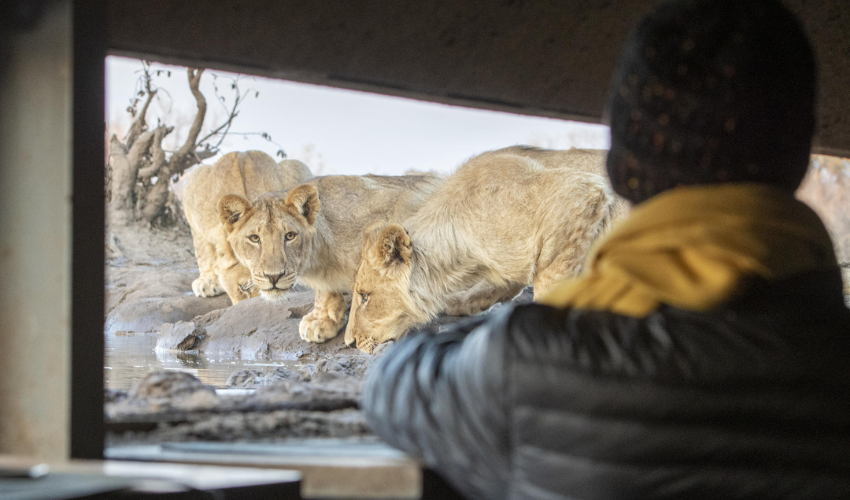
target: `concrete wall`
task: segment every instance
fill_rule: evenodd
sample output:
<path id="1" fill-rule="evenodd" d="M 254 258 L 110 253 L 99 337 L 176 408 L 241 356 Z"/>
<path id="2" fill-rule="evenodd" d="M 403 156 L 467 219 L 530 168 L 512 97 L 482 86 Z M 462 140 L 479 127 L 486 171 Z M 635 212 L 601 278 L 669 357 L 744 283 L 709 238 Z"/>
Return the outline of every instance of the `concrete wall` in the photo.
<path id="1" fill-rule="evenodd" d="M 257 0 L 253 1 L 153 0 L 143 4 L 130 0 L 109 0 L 107 14 L 109 47 L 113 53 L 149 57 L 165 62 L 192 64 L 288 79 L 527 114 L 600 121 L 610 76 L 626 33 L 643 12 L 660 0 L 635 0 L 616 2 L 608 0 L 420 0 L 351 0 L 343 2 Z M 850 75 L 850 4 L 847 0 L 786 0 L 787 5 L 800 16 L 819 54 L 822 78 L 819 152 L 850 155 L 850 93 L 845 89 Z"/>
<path id="2" fill-rule="evenodd" d="M 0 212 L 0 374 L 0 453 L 17 453 L 55 459 L 67 457 L 69 451 L 70 359 L 71 162 L 72 28 L 70 0 L 54 2 L 33 31 L 11 34 L 0 43 Z"/>

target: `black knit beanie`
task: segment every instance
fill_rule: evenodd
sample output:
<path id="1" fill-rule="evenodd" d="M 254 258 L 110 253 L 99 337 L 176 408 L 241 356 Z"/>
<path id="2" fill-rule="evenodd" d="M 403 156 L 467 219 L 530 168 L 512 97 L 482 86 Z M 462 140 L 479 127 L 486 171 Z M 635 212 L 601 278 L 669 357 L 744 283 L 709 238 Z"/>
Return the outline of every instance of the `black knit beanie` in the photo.
<path id="1" fill-rule="evenodd" d="M 639 22 L 630 35 L 614 76 L 607 106 L 611 129 L 611 150 L 606 164 L 615 192 L 637 203 L 676 186 L 733 182 L 759 182 L 794 191 L 806 173 L 815 123 L 816 65 L 811 45 L 795 17 L 776 0 L 678 0 L 665 3 Z"/>

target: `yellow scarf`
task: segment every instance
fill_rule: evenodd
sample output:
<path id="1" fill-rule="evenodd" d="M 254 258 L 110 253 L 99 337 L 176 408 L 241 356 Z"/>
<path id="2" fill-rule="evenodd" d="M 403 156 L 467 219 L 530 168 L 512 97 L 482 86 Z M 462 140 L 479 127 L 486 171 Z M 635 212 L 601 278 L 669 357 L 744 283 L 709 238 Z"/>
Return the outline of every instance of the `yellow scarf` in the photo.
<path id="1" fill-rule="evenodd" d="M 759 184 L 730 184 L 680 188 L 663 193 L 636 207 L 632 214 L 599 243 L 590 256 L 584 273 L 579 277 L 556 284 L 539 302 L 547 305 L 610 311 L 634 317 L 644 317 L 663 303 L 688 310 L 707 311 L 730 299 L 743 278 L 753 275 L 769 279 L 782 277 L 809 270 L 837 265 L 831 240 L 823 224 L 814 212 L 787 192 Z"/>

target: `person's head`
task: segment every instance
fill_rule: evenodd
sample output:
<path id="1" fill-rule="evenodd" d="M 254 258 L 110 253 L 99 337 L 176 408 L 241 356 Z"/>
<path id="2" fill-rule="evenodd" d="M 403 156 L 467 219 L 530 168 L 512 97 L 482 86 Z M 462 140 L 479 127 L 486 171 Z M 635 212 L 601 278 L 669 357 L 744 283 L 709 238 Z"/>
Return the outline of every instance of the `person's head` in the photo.
<path id="1" fill-rule="evenodd" d="M 763 183 L 792 191 L 798 187 L 807 169 L 815 120 L 817 70 L 813 51 L 798 21 L 776 0 L 673 0 L 662 5 L 640 21 L 630 34 L 614 76 L 606 108 L 611 128 L 611 148 L 606 164 L 615 192 L 637 203 L 677 186 L 739 182 Z"/>

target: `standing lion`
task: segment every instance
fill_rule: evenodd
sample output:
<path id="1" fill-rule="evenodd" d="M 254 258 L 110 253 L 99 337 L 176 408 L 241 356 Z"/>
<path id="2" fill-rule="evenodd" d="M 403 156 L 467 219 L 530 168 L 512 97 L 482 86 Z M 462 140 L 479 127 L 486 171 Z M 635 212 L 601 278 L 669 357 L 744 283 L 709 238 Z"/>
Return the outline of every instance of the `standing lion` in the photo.
<path id="1" fill-rule="evenodd" d="M 219 199 L 228 194 L 237 194 L 248 199 L 254 199 L 267 192 L 286 190 L 311 178 L 312 174 L 308 167 L 298 160 L 283 160 L 278 164 L 268 155 L 260 151 L 227 153 L 213 165 L 202 165 L 194 169 L 187 177 L 183 198 L 183 207 L 191 229 L 195 252 L 201 274 L 192 284 L 193 291 L 197 297 L 212 297 L 226 292 L 233 304 L 252 296 L 246 286 L 250 279 L 250 272 L 237 261 L 228 242 L 217 211 Z"/>

